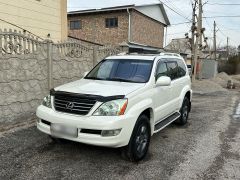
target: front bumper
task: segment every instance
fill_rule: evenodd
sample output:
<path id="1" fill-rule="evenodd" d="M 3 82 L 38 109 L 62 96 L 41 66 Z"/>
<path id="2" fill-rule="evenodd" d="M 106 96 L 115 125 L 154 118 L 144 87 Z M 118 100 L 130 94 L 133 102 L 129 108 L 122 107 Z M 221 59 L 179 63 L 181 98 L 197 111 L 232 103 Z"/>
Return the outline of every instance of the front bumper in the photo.
<path id="1" fill-rule="evenodd" d="M 54 110 L 41 105 L 37 108 L 37 116 L 40 120 L 37 123 L 37 128 L 41 131 L 47 134 L 51 135 L 50 125 L 42 122 L 41 120 L 47 121 L 50 123 L 56 123 L 74 127 L 78 128 L 78 133 L 77 138 L 68 137 L 63 135 L 62 138 L 82 143 L 100 146 L 113 147 L 119 147 L 126 146 L 130 139 L 134 125 L 136 120 L 134 117 L 125 115 L 123 116 L 81 116 L 57 112 Z M 104 137 L 99 134 L 81 133 L 81 129 L 100 130 L 110 130 L 121 129 L 120 135 L 114 136 Z"/>

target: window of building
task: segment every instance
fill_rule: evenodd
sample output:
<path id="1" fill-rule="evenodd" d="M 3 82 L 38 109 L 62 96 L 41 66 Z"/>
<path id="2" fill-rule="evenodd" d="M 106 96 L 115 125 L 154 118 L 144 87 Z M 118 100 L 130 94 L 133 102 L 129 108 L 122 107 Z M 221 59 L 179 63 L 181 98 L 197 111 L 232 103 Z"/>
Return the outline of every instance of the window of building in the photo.
<path id="1" fill-rule="evenodd" d="M 81 29 L 82 27 L 81 21 L 79 20 L 75 20 L 77 21 L 70 21 L 70 30 Z"/>
<path id="2" fill-rule="evenodd" d="M 105 20 L 106 28 L 113 28 L 118 27 L 118 18 L 106 18 Z"/>

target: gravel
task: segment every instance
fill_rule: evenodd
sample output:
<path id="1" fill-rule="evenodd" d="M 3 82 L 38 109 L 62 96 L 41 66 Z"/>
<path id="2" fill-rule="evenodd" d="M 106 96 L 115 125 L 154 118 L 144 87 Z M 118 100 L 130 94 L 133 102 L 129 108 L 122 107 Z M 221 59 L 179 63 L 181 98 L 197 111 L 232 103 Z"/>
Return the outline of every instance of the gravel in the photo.
<path id="1" fill-rule="evenodd" d="M 35 126 L 29 127 L 3 134 L 0 138 L 0 179 L 15 179 L 19 180 L 38 179 L 119 179 L 123 180 L 127 179 L 131 180 L 138 179 L 187 179 L 236 179 L 240 177 L 240 143 L 239 139 L 240 135 L 240 119 L 234 117 L 237 107 L 240 102 L 239 95 L 231 92 L 225 93 L 227 90 L 212 81 L 201 81 L 202 85 L 194 84 L 196 86 L 203 89 L 210 89 L 209 85 L 213 86 L 211 93 L 193 94 L 192 111 L 190 115 L 188 124 L 181 127 L 173 124 L 156 134 L 152 137 L 149 152 L 146 158 L 142 161 L 138 163 L 133 163 L 123 160 L 121 157 L 119 149 L 115 149 L 91 146 L 73 142 L 66 142 L 62 144 L 55 143 L 50 140 L 48 136 L 38 131 Z M 223 92 L 213 91 L 214 89 Z"/>
<path id="2" fill-rule="evenodd" d="M 228 93 L 228 92 L 227 88 L 226 90 L 227 84 L 229 80 L 235 84 L 236 88 L 236 89 L 240 89 L 240 75 L 230 76 L 223 72 L 218 74 L 213 78 L 208 80 L 197 80 L 193 83 L 192 84 L 193 91 L 196 93 L 200 93 L 201 94 L 219 92 Z"/>

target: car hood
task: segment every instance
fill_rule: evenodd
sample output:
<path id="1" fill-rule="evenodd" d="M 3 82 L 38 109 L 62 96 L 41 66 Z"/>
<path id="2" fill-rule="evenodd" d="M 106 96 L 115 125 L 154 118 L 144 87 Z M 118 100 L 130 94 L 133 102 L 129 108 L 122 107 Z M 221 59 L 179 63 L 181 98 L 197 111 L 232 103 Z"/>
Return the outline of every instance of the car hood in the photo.
<path id="1" fill-rule="evenodd" d="M 62 91 L 75 93 L 86 94 L 96 95 L 103 96 L 109 96 L 122 95 L 126 95 L 140 88 L 145 86 L 145 83 L 132 83 L 124 82 L 110 81 L 90 80 L 86 79 L 82 79 L 80 80 L 63 85 L 56 88 L 54 89 L 57 91 Z"/>

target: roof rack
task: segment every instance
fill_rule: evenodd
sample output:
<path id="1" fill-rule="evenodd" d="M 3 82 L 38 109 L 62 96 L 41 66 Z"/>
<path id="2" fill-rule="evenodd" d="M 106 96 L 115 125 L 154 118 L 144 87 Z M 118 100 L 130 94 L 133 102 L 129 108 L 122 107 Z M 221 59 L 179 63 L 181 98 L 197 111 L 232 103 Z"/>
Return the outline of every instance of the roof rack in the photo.
<path id="1" fill-rule="evenodd" d="M 130 53 L 126 52 L 122 52 L 118 54 L 117 55 L 117 56 L 128 55 L 135 55 L 148 56 L 158 56 L 159 54 L 160 53 L 153 54 L 155 53 L 140 53 L 134 52 Z"/>
<path id="2" fill-rule="evenodd" d="M 160 56 L 170 56 L 181 57 L 181 55 L 176 53 L 172 53 L 164 52 L 165 53 L 160 53 Z"/>
<path id="3" fill-rule="evenodd" d="M 139 53 L 135 52 L 131 53 L 126 52 L 122 52 L 122 53 L 117 54 L 118 56 L 127 55 L 135 55 L 150 56 L 170 56 L 181 57 L 181 55 L 176 53 L 173 53 L 165 52 L 153 54 L 154 53 Z"/>

